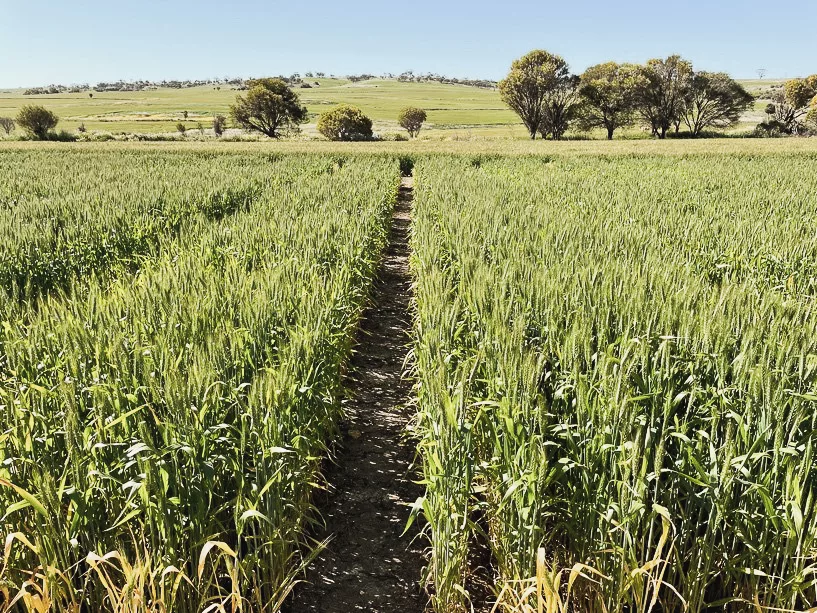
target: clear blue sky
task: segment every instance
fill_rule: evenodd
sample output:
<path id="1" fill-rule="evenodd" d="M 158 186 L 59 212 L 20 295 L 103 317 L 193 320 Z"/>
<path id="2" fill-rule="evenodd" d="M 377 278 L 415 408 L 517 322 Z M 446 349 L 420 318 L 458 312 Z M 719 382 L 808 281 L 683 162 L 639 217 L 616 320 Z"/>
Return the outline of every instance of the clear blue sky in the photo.
<path id="1" fill-rule="evenodd" d="M 237 0 L 229 2 L 179 0 L 127 2 L 120 0 L 0 0 L 0 87 L 26 86 L 122 79 L 172 79 L 289 74 L 293 72 L 320 71 L 337 74 L 399 72 L 407 69 L 471 78 L 500 78 L 514 58 L 536 47 L 564 55 L 574 72 L 606 60 L 642 62 L 649 58 L 680 52 L 700 69 L 725 70 L 737 78 L 754 78 L 757 67 L 767 68 L 769 77 L 793 77 L 817 72 L 817 1 L 803 0 L 790 15 L 785 12 L 792 4 L 759 0 L 565 0 L 413 0 L 409 1 L 351 0 L 298 2 L 273 0 Z"/>

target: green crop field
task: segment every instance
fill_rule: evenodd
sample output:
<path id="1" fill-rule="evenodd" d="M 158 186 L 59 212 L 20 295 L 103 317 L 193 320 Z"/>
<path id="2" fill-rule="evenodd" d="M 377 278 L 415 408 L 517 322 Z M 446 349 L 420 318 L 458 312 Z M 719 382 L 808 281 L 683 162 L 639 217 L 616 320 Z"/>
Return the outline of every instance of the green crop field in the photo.
<path id="1" fill-rule="evenodd" d="M 506 613 L 769 611 L 811 611 L 817 599 L 817 138 L 567 141 L 498 140 L 385 142 L 0 143 L 0 540 L 0 613 L 271 613 L 290 608 L 310 562 L 326 544 L 318 535 L 328 467 L 345 435 L 347 384 L 364 309 L 371 308 L 394 210 L 412 193 L 406 336 L 411 443 L 424 496 L 403 508 L 407 535 L 428 545 L 425 575 L 403 579 L 427 590 L 436 613 L 497 610 Z M 386 122 L 398 83 L 337 84 L 303 91 L 311 111 L 334 92 Z M 133 110 L 155 99 L 154 113 L 212 113 L 236 94 L 202 89 L 133 93 Z M 439 89 L 439 121 L 491 120 L 494 92 L 454 86 L 406 85 Z M 83 117 L 111 108 L 106 96 L 62 97 Z M 363 501 L 377 514 L 390 502 L 374 497 Z M 350 557 L 339 571 L 358 572 Z"/>
<path id="2" fill-rule="evenodd" d="M 316 137 L 315 116 L 341 102 L 357 105 L 374 120 L 376 131 L 383 133 L 401 132 L 396 122 L 399 109 L 409 105 L 420 106 L 428 111 L 428 124 L 422 135 L 429 138 L 462 139 L 477 137 L 526 139 L 526 133 L 515 114 L 503 104 L 496 90 L 460 85 L 432 83 L 402 83 L 395 80 L 378 79 L 353 83 L 343 79 L 309 79 L 310 83 L 320 84 L 309 89 L 295 89 L 312 116 L 303 129 L 306 136 Z M 20 107 L 26 104 L 41 104 L 53 111 L 62 119 L 59 127 L 73 131 L 83 123 L 88 130 L 115 133 L 175 133 L 177 123 L 183 123 L 193 134 L 200 122 L 209 130 L 214 113 L 226 115 L 237 94 L 243 93 L 226 86 L 202 86 L 184 89 L 164 88 L 138 92 L 93 92 L 93 99 L 87 93 L 23 96 L 23 90 L 0 90 L 0 116 L 15 116 Z M 734 130 L 744 131 L 759 123 L 765 104 L 760 103 Z M 749 91 L 759 91 L 781 82 L 772 80 L 746 82 Z M 624 133 L 631 138 L 643 136 L 642 130 L 632 129 Z M 189 112 L 186 121 L 183 112 Z"/>
<path id="3" fill-rule="evenodd" d="M 321 458 L 337 427 L 340 372 L 350 352 L 351 338 L 386 236 L 386 220 L 395 197 L 400 168 L 391 158 L 252 155 L 62 152 L 0 152 L 0 321 L 0 420 L 0 503 L 5 550 L 0 573 L 0 611 L 10 603 L 9 588 L 27 585 L 55 611 L 128 610 L 132 589 L 174 611 L 195 611 L 239 597 L 256 610 L 274 610 L 292 586 L 301 555 L 309 555 L 303 530 L 314 518 L 310 505 Z"/>
<path id="4" fill-rule="evenodd" d="M 423 509 L 430 522 L 433 546 L 431 570 L 438 610 L 464 599 L 470 547 L 482 539 L 490 549 L 506 605 L 536 610 L 537 589 L 557 587 L 549 606 L 572 597 L 576 611 L 600 611 L 693 610 L 728 605 L 742 609 L 755 603 L 778 610 L 805 610 L 815 605 L 817 463 L 814 454 L 817 416 L 817 237 L 815 156 L 702 156 L 677 159 L 657 156 L 618 157 L 438 158 L 417 165 L 413 272 L 417 278 L 416 348 L 422 456 L 428 490 Z M 572 572 L 569 589 L 557 578 Z"/>

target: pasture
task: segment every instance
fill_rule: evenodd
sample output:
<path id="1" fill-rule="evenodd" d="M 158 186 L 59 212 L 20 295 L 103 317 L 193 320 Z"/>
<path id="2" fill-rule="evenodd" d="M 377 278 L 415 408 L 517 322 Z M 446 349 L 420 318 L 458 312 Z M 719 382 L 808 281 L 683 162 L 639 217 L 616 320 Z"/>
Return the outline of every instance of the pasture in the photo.
<path id="1" fill-rule="evenodd" d="M 465 139 L 472 138 L 525 139 L 526 134 L 514 113 L 503 104 L 496 90 L 460 85 L 433 83 L 402 83 L 392 79 L 377 79 L 353 83 L 344 79 L 307 79 L 311 83 L 320 84 L 309 89 L 295 89 L 312 116 L 303 128 L 305 136 L 314 138 L 316 116 L 336 104 L 347 103 L 359 106 L 375 123 L 375 130 L 381 133 L 400 132 L 396 120 L 399 110 L 409 104 L 428 110 L 428 123 L 420 136 L 433 139 Z M 60 128 L 74 131 L 83 123 L 88 130 L 115 133 L 176 133 L 176 123 L 183 123 L 192 134 L 200 122 L 209 130 L 214 113 L 226 115 L 238 92 L 225 85 L 217 89 L 213 85 L 181 89 L 164 88 L 138 92 L 93 92 L 93 99 L 87 93 L 23 96 L 23 90 L 0 90 L 0 116 L 15 116 L 21 106 L 31 103 L 44 105 L 61 117 Z M 765 103 L 760 100 L 733 132 L 749 130 L 762 118 Z M 772 80 L 746 82 L 749 91 L 758 91 L 780 83 Z M 631 129 L 624 132 L 628 138 L 644 137 L 642 130 Z"/>

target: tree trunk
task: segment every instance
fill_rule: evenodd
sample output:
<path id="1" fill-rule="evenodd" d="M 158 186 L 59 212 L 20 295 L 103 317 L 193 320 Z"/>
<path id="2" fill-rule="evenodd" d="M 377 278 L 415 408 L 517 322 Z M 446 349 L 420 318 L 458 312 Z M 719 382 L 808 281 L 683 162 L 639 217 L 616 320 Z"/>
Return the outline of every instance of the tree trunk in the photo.
<path id="1" fill-rule="evenodd" d="M 659 135 L 659 139 L 664 139 L 666 138 L 667 130 L 667 126 L 662 126 L 661 129 L 661 131 Z"/>
<path id="2" fill-rule="evenodd" d="M 607 139 L 609 140 L 613 140 L 613 138 L 614 128 L 610 127 L 608 127 L 607 130 Z"/>

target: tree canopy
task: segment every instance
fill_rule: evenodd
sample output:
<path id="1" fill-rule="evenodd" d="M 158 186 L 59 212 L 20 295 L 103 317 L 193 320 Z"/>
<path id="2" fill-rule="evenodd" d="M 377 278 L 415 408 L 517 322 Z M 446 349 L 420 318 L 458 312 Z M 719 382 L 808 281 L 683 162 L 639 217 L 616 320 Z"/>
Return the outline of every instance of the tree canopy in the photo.
<path id="1" fill-rule="evenodd" d="M 725 128 L 733 125 L 738 122 L 743 112 L 753 103 L 754 99 L 744 88 L 725 73 L 697 72 L 691 76 L 685 100 L 685 113 L 684 120 L 691 133 L 696 136 L 700 135 L 702 131 L 708 128 Z"/>
<path id="2" fill-rule="evenodd" d="M 283 130 L 292 130 L 297 129 L 299 124 L 307 120 L 308 114 L 306 107 L 301 105 L 298 95 L 290 89 L 282 79 L 265 78 L 248 81 L 249 88 L 246 97 L 237 96 L 235 104 L 230 107 L 230 113 L 235 123 L 246 129 L 260 132 L 272 138 L 278 138 Z"/>
<path id="3" fill-rule="evenodd" d="M 425 110 L 415 107 L 406 107 L 400 111 L 398 118 L 398 122 L 401 127 L 407 130 L 412 138 L 416 137 L 419 133 L 423 124 L 427 119 L 427 115 Z"/>
<path id="4" fill-rule="evenodd" d="M 534 139 L 542 127 L 545 116 L 545 101 L 550 93 L 562 97 L 566 83 L 571 77 L 567 63 L 563 58 L 543 50 L 534 50 L 513 62 L 509 73 L 506 78 L 499 82 L 499 90 L 503 101 L 520 116 L 532 139 Z"/>
<path id="5" fill-rule="evenodd" d="M 53 112 L 41 106 L 31 105 L 26 105 L 21 108 L 17 116 L 16 123 L 33 137 L 40 140 L 48 139 L 48 133 L 57 126 L 59 119 Z"/>
<path id="6" fill-rule="evenodd" d="M 615 130 L 631 124 L 634 116 L 637 90 L 644 84 L 645 79 L 639 66 L 631 64 L 619 64 L 612 61 L 590 67 L 581 75 L 579 92 L 582 98 L 583 105 L 580 124 L 583 129 L 604 128 L 607 132 L 607 138 L 611 140 Z"/>
<path id="7" fill-rule="evenodd" d="M 558 79 L 555 85 L 544 96 L 542 111 L 542 119 L 539 126 L 539 132 L 544 139 L 550 136 L 553 140 L 560 140 L 568 129 L 571 121 L 576 118 L 579 109 L 578 105 L 579 97 L 579 76 L 569 74 L 565 77 Z"/>
<path id="8" fill-rule="evenodd" d="M 636 108 L 653 133 L 663 140 L 672 125 L 680 125 L 684 115 L 685 102 L 693 72 L 691 63 L 677 55 L 673 55 L 665 59 L 651 59 L 641 70 L 644 78 L 636 91 Z"/>
<path id="9" fill-rule="evenodd" d="M 341 104 L 327 111 L 320 116 L 317 123 L 317 129 L 324 136 L 330 140 L 337 141 L 350 141 L 367 140 L 372 138 L 372 121 L 357 107 L 345 104 Z"/>

